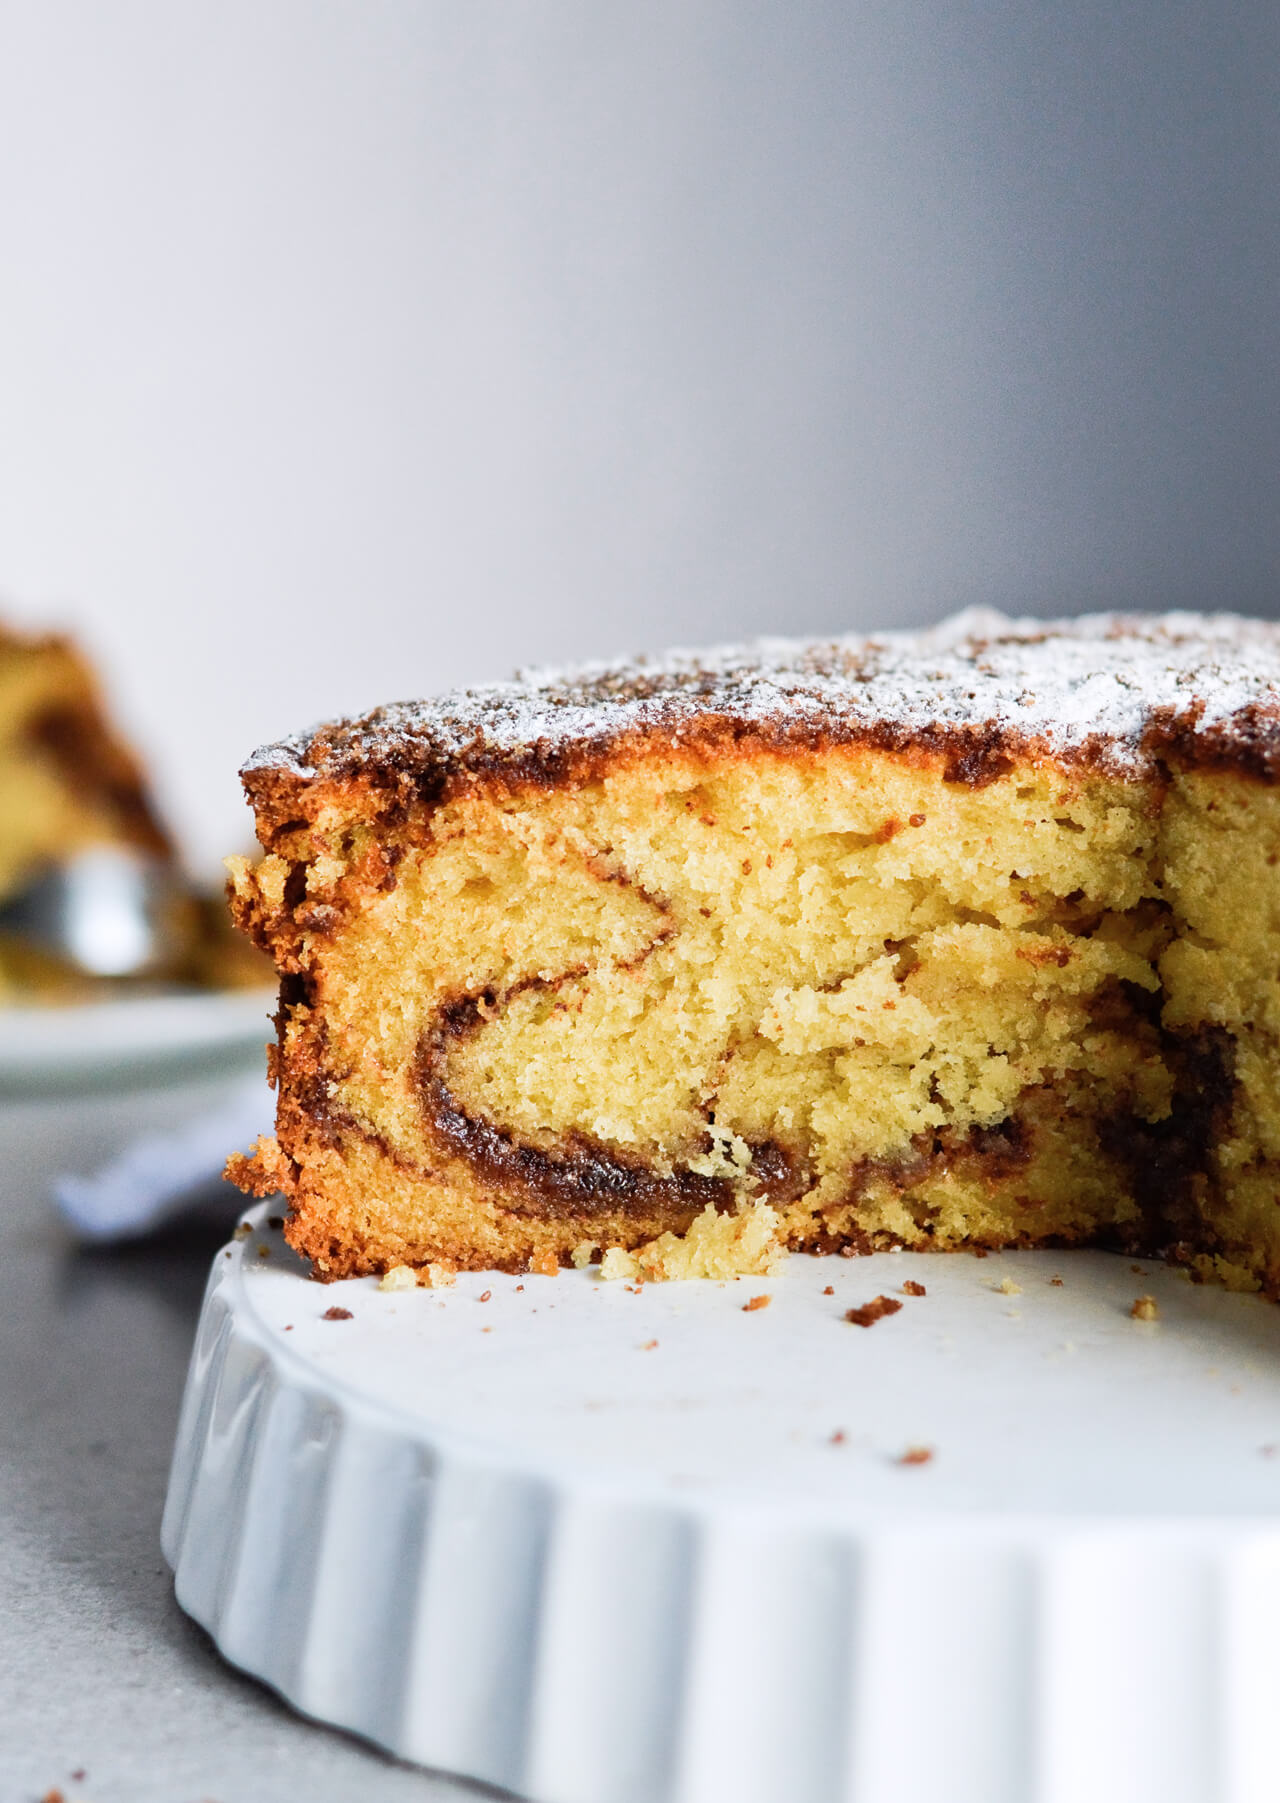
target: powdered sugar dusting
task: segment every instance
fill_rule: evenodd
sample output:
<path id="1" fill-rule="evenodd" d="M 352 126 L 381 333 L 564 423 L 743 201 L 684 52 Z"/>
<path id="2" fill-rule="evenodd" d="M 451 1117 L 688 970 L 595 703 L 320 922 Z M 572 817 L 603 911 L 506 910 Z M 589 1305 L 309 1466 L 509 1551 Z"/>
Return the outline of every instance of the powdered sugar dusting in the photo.
<path id="1" fill-rule="evenodd" d="M 660 658 L 527 671 L 516 680 L 388 706 L 361 717 L 294 736 L 254 753 L 243 772 L 286 771 L 300 777 L 342 775 L 369 761 L 407 768 L 490 765 L 522 756 L 549 756 L 579 745 L 602 746 L 624 734 L 656 727 L 677 737 L 711 713 L 744 729 L 789 727 L 846 734 L 887 729 L 905 742 L 919 733 L 996 733 L 1050 756 L 1088 755 L 1120 771 L 1148 763 L 1150 734 L 1156 722 L 1229 749 L 1233 736 L 1266 741 L 1268 762 L 1280 756 L 1280 625 L 1224 614 L 1094 615 L 1063 622 L 1013 620 L 988 609 L 972 609 L 930 629 L 822 641 L 772 638 L 702 650 L 674 650 Z"/>

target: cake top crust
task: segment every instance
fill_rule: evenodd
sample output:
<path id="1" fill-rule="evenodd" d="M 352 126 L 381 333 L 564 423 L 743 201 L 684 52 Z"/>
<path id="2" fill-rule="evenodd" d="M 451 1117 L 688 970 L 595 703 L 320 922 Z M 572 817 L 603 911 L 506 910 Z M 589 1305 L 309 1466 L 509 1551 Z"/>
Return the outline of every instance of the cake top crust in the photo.
<path id="1" fill-rule="evenodd" d="M 970 609 L 926 630 L 820 639 L 769 638 L 702 650 L 674 650 L 660 657 L 524 671 L 515 680 L 392 705 L 283 739 L 254 753 L 241 772 L 251 793 L 274 776 L 296 780 L 396 777 L 439 785 L 455 774 L 554 783 L 628 739 L 658 734 L 676 744 L 708 732 L 778 745 L 864 740 L 891 749 L 941 751 L 951 760 L 953 780 L 980 782 L 1002 773 L 1017 754 L 1088 764 L 1119 775 L 1143 773 L 1166 755 L 1184 763 L 1229 765 L 1268 781 L 1280 781 L 1280 624 L 1226 614 L 1095 614 L 1057 622 L 1009 618 L 990 609 Z"/>

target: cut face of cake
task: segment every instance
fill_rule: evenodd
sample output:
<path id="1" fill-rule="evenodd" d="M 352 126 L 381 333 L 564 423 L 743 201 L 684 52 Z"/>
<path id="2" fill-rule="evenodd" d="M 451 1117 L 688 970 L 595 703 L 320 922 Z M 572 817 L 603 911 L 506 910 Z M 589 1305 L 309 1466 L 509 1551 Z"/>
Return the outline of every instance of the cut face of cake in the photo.
<path id="1" fill-rule="evenodd" d="M 768 1208 L 779 1242 L 798 1250 L 1095 1244 L 1178 1258 L 1239 1287 L 1280 1288 L 1280 628 L 1223 616 L 1097 617 L 1048 627 L 981 613 L 917 635 L 757 646 L 551 675 L 382 710 L 258 752 L 243 772 L 266 856 L 232 863 L 233 909 L 280 968 L 277 1138 L 234 1166 L 244 1186 L 289 1195 L 289 1239 L 325 1278 L 406 1266 L 548 1268 Z"/>

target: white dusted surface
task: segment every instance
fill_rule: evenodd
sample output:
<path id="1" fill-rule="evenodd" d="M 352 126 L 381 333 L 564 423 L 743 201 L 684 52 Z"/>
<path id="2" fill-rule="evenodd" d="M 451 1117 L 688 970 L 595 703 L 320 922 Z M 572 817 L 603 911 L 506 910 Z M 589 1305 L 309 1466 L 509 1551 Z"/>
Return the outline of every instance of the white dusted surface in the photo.
<path id="1" fill-rule="evenodd" d="M 1046 623 L 975 607 L 924 631 L 810 640 L 759 639 L 742 645 L 673 651 L 642 663 L 599 663 L 525 672 L 519 681 L 477 687 L 454 697 L 394 704 L 346 730 L 296 735 L 254 752 L 248 771 L 280 770 L 310 782 L 381 759 L 417 770 L 444 759 L 479 765 L 536 746 L 544 756 L 576 743 L 654 727 L 679 735 L 709 713 L 746 726 L 822 727 L 909 736 L 987 727 L 1124 772 L 1154 772 L 1158 754 L 1142 741 L 1163 716 L 1221 746 L 1257 756 L 1258 713 L 1268 720 L 1280 710 L 1280 628 L 1247 617 L 1169 613 L 1151 618 L 1106 614 Z"/>
<path id="2" fill-rule="evenodd" d="M 1190 1285 L 1177 1274 L 1101 1254 L 794 1260 L 778 1278 L 719 1285 L 601 1286 L 590 1272 L 539 1277 L 466 1276 L 446 1292 L 380 1293 L 372 1279 L 315 1287 L 266 1222 L 256 1232 L 216 1258 L 180 1429 L 164 1533 L 180 1600 L 228 1654 L 306 1711 L 365 1733 L 407 1756 L 498 1782 L 549 1803 L 1018 1803 L 1262 1803 L 1271 1782 L 1270 1699 L 1280 1673 L 1280 1325 L 1268 1304 Z M 929 1290 L 867 1330 L 842 1313 L 912 1277 Z M 1128 1308 L 1144 1292 L 1159 1300 L 1158 1323 L 1134 1322 Z M 900 1463 L 910 1446 L 930 1447 L 928 1463 Z"/>
<path id="3" fill-rule="evenodd" d="M 672 0 L 636 7 L 605 0 L 224 1 L 215 7 L 47 0 L 0 10 L 0 589 L 31 619 L 63 616 L 88 631 L 157 765 L 182 836 L 209 862 L 247 834 L 233 770 L 253 746 L 315 719 L 544 662 L 732 638 L 911 624 L 975 602 L 1046 614 L 1091 606 L 1275 608 L 1280 546 L 1274 296 L 1280 283 L 1275 10 L 1259 3 L 1097 4 Z"/>

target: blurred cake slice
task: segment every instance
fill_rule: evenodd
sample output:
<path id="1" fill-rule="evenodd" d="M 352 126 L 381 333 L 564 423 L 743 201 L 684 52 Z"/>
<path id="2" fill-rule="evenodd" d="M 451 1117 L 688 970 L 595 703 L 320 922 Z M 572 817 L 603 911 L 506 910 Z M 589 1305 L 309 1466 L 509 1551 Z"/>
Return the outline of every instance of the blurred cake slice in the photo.
<path id="1" fill-rule="evenodd" d="M 754 646 L 579 670 L 381 710 L 260 751 L 243 771 L 265 857 L 232 862 L 233 910 L 280 969 L 277 1138 L 233 1166 L 246 1188 L 286 1191 L 291 1241 L 325 1278 L 408 1265 L 549 1269 L 768 1207 L 783 1244 L 821 1250 L 1098 1244 L 1174 1257 L 1236 1285 L 1280 1290 L 1280 628 L 1227 616 L 1095 617 L 1050 626 L 979 613 L 926 633 Z"/>
<path id="2" fill-rule="evenodd" d="M 172 856 L 172 847 L 147 794 L 140 764 L 109 722 L 91 666 L 70 640 L 56 635 L 28 636 L 0 627 L 0 901 L 14 895 L 45 866 L 60 862 L 91 845 L 124 844 L 165 859 Z"/>

